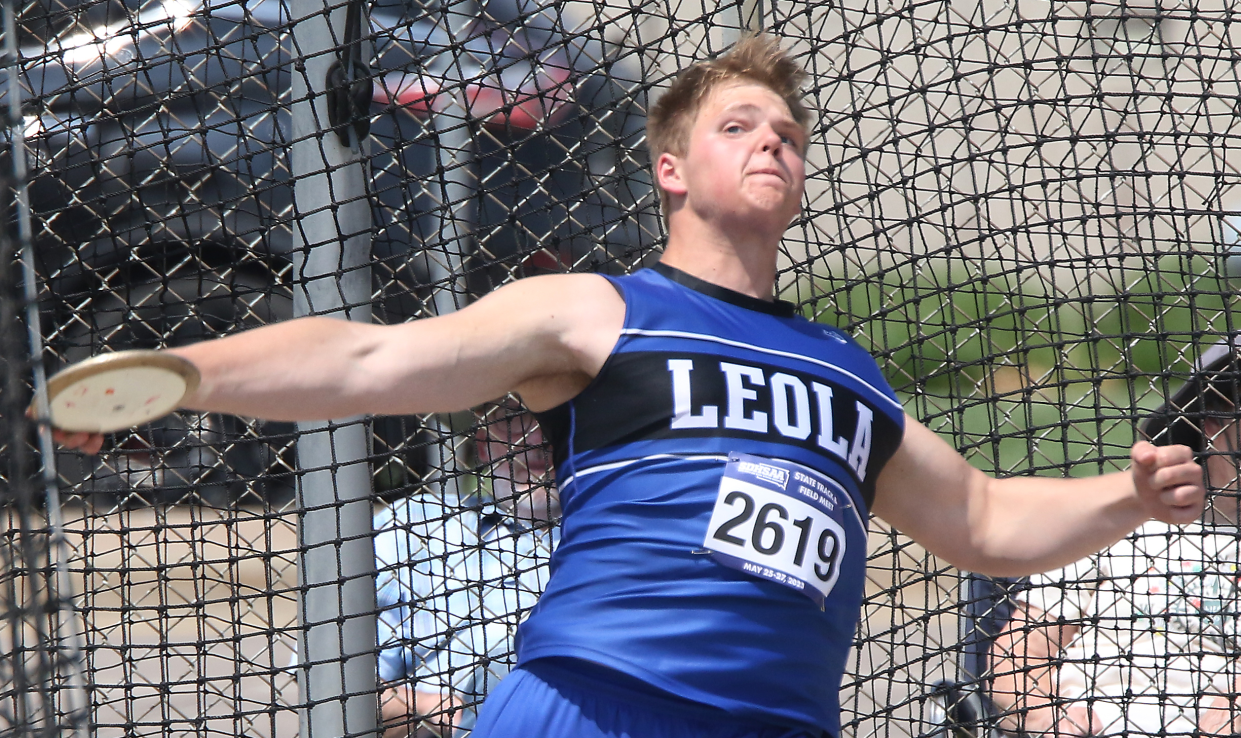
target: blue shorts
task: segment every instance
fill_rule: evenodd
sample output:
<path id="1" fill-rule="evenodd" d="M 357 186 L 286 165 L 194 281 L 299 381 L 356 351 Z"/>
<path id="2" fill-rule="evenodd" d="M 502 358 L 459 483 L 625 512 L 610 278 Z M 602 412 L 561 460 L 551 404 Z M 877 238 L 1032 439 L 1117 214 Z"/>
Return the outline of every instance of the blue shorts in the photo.
<path id="1" fill-rule="evenodd" d="M 760 725 L 740 720 L 709 707 L 680 709 L 674 705 L 654 704 L 635 693 L 636 699 L 625 699 L 623 689 L 598 690 L 583 685 L 597 685 L 598 681 L 562 679 L 560 670 L 540 668 L 537 660 L 527 668 L 517 668 L 505 677 L 489 695 L 482 707 L 470 738 L 668 738 L 818 738 L 815 734 L 796 728 Z"/>

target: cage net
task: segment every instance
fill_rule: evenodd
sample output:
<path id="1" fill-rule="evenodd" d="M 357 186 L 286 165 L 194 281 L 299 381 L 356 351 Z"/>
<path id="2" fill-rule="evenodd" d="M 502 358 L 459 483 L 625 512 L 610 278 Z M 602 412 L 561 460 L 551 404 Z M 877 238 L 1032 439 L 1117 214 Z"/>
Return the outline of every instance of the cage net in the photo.
<path id="1" fill-rule="evenodd" d="M 344 697 L 307 694 L 296 667 L 312 649 L 297 617 L 308 588 L 297 569 L 314 548 L 297 529 L 308 508 L 336 517 L 336 543 L 374 545 L 375 571 L 358 577 L 375 594 L 380 720 L 392 731 L 468 732 L 481 699 L 513 663 L 512 633 L 541 590 L 556 537 L 554 488 L 540 431 L 511 397 L 455 415 L 367 417 L 324 429 L 187 411 L 109 437 L 101 454 L 42 453 L 24 413 L 38 375 L 104 351 L 178 346 L 309 313 L 345 310 L 382 324 L 445 314 L 514 279 L 551 272 L 626 273 L 654 261 L 664 234 L 644 151 L 646 106 L 688 62 L 721 52 L 756 22 L 781 39 L 811 73 L 806 99 L 814 111 L 805 206 L 784 240 L 777 289 L 808 318 L 842 326 L 874 353 L 907 409 L 991 475 L 1090 475 L 1124 468 L 1140 423 L 1184 383 L 1207 348 L 1236 329 L 1228 268 L 1239 209 L 1237 14 L 1228 4 L 1150 0 L 1063 3 L 1017 0 L 754 4 L 600 0 L 397 0 L 309 5 L 293 0 L 3 0 L 9 108 L 2 191 L 29 197 L 30 250 L 37 275 L 38 340 L 28 339 L 18 265 L 22 228 L 0 233 L 4 474 L 0 544 L 0 735 L 49 734 L 74 724 L 64 633 L 80 631 L 87 723 L 93 736 L 288 735 L 298 731 L 298 709 Z M 895 736 L 1024 727 L 1040 666 L 1019 649 L 1051 626 L 1012 606 L 1033 591 L 1077 628 L 1104 620 L 1113 628 L 1089 643 L 1131 643 L 1142 633 L 1185 632 L 1185 660 L 1125 659 L 1134 646 L 1064 652 L 1065 699 L 1090 696 L 1111 731 L 1219 717 L 1237 691 L 1206 655 L 1235 651 L 1236 562 L 1212 525 L 1187 528 L 1173 553 L 1163 531 L 1147 530 L 1066 581 L 994 582 L 960 572 L 875 520 L 865 598 L 843 695 L 845 734 Z M 335 124 L 297 112 L 317 83 L 306 70 L 326 53 L 344 59 L 369 125 Z M 361 500 L 378 533 L 344 532 L 338 507 L 298 502 L 312 476 L 341 502 Z M 314 303 L 307 264 L 338 240 L 363 245 L 355 263 L 334 251 L 315 279 L 331 281 L 335 309 Z M 356 160 L 307 166 L 296 151 L 360 133 L 365 145 Z M 1236 463 L 1208 453 L 1222 521 L 1235 520 Z M 39 465 L 55 465 L 62 527 L 53 526 Z M 314 51 L 296 19 L 331 17 L 327 43 Z M 1147 598 L 1099 617 L 1102 581 L 1118 602 L 1139 588 Z M 326 433 L 355 434 L 354 456 L 312 442 Z M 1150 700 L 1108 691 L 1107 679 L 1149 685 Z M 1220 434 L 1220 419 L 1190 414 L 1195 429 Z M 330 177 L 361 171 L 353 190 Z"/>

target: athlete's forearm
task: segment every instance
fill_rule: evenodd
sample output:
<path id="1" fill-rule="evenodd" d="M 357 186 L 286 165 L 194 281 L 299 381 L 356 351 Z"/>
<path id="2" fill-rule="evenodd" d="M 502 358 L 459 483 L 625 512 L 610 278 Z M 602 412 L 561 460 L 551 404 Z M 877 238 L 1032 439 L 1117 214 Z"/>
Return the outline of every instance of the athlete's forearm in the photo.
<path id="1" fill-rule="evenodd" d="M 278 420 L 301 420 L 339 418 L 369 411 L 365 377 L 360 376 L 363 362 L 379 341 L 384 327 L 318 317 L 288 321 L 236 334 L 228 337 L 169 350 L 194 363 L 203 378 L 197 391 L 183 400 L 183 408 L 220 412 Z"/>
<path id="2" fill-rule="evenodd" d="M 614 333 L 604 349 L 580 350 L 598 333 L 597 304 L 602 294 L 605 309 L 621 305 L 616 331 L 623 316 L 623 304 L 605 281 L 534 278 L 509 285 L 454 313 L 387 326 L 323 318 L 303 318 L 173 350 L 195 364 L 203 376 L 200 389 L 182 403 L 186 408 L 281 420 L 315 420 L 341 418 L 361 414 L 418 414 L 461 410 L 501 396 L 539 379 L 572 377 L 580 384 L 601 365 L 615 340 Z"/>
<path id="3" fill-rule="evenodd" d="M 1108 546 L 1151 518 L 1178 524 L 1191 523 L 1200 516 L 1205 495 L 1201 469 L 1193 460 L 1192 450 L 1182 446 L 1159 447 L 1141 441 L 1133 447 L 1131 468 L 1127 471 L 1081 479 L 1027 477 L 988 481 L 986 493 L 975 495 L 971 507 L 971 529 L 980 533 L 977 545 L 984 567 L 971 569 L 992 575 L 1015 576 L 1045 571 L 1068 564 Z"/>
<path id="4" fill-rule="evenodd" d="M 363 414 L 417 414 L 460 410 L 505 394 L 518 379 L 535 370 L 534 351 L 515 349 L 493 335 L 480 335 L 471 329 L 474 322 L 464 312 L 392 326 L 371 325 L 326 318 L 303 318 L 172 350 L 195 364 L 203 377 L 198 391 L 183 401 L 183 408 L 219 412 L 276 420 L 327 420 Z"/>
<path id="5" fill-rule="evenodd" d="M 1029 477 L 986 480 L 987 490 L 976 495 L 970 511 L 970 528 L 976 535 L 977 560 L 972 563 L 971 570 L 995 576 L 1021 576 L 1051 570 L 1071 563 L 1111 545 L 1150 518 L 1151 514 L 1140 502 L 1130 472 L 1125 471 L 1087 479 L 1070 479 Z"/>
<path id="6" fill-rule="evenodd" d="M 954 450 L 918 421 L 908 418 L 903 442 L 878 478 L 873 511 L 944 560 L 962 569 L 993 576 L 1022 576 L 1061 567 L 1109 545 L 1152 517 L 1172 523 L 1190 523 L 1200 515 L 1205 494 L 1201 469 L 1193 460 L 1193 452 L 1185 446 L 1157 447 L 1143 441 L 1134 446 L 1131 470 L 1087 479 L 1026 477 L 997 480 L 972 467 Z"/>

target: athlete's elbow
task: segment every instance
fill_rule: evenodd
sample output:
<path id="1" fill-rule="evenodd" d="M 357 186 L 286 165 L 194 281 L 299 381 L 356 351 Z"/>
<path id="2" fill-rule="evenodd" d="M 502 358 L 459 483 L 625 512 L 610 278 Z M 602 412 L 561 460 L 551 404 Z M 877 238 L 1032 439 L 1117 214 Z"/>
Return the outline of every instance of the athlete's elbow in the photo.
<path id="1" fill-rule="evenodd" d="M 1049 552 L 1038 550 L 1027 541 L 1011 532 L 997 534 L 982 528 L 972 528 L 964 531 L 942 551 L 930 551 L 957 569 L 986 576 L 1007 578 L 1027 576 L 1055 568 L 1056 564 L 1050 562 Z"/>

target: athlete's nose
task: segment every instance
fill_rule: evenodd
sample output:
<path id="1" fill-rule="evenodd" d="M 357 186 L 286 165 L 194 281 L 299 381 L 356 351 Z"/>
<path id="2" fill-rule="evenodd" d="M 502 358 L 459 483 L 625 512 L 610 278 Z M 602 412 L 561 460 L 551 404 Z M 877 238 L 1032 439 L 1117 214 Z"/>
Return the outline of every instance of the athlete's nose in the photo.
<path id="1" fill-rule="evenodd" d="M 769 125 L 764 125 L 762 131 L 763 138 L 761 150 L 765 152 L 777 153 L 782 143 L 781 136 Z"/>

